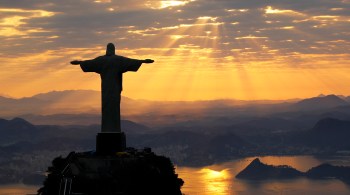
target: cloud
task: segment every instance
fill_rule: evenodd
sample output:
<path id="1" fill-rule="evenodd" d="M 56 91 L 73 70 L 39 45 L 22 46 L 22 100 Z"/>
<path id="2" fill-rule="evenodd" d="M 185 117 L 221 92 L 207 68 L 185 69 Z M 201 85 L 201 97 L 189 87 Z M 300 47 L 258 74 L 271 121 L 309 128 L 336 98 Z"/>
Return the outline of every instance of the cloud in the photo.
<path id="1" fill-rule="evenodd" d="M 0 32 L 0 36 L 7 37 L 15 36 L 20 35 L 27 35 L 33 33 L 44 32 L 46 31 L 41 28 L 37 28 L 31 29 L 21 28 L 21 26 L 25 26 L 27 24 L 26 20 L 33 18 L 52 17 L 55 13 L 42 10 L 26 10 L 22 9 L 6 8 L 0 8 L 0 12 L 2 12 L 2 15 L 0 17 L 0 28 L 1 28 Z"/>
<path id="2" fill-rule="evenodd" d="M 283 0 L 272 0 L 268 1 L 254 0 L 221 0 L 217 1 L 207 0 L 188 0 L 170 1 L 152 0 L 63 0 L 59 1 L 49 0 L 2 0 L 0 7 L 0 63 L 8 69 L 2 70 L 1 75 L 10 75 L 9 71 L 30 72 L 41 70 L 54 73 L 55 67 L 64 69 L 69 59 L 92 58 L 102 54 L 106 43 L 115 42 L 117 46 L 117 52 L 131 57 L 142 58 L 155 57 L 164 69 L 176 72 L 179 67 L 189 70 L 195 60 L 203 71 L 221 70 L 226 71 L 234 69 L 248 68 L 323 68 L 346 67 L 350 57 L 350 19 L 350 2 L 342 0 L 309 0 L 305 1 Z"/>
<path id="3" fill-rule="evenodd" d="M 328 47 L 334 45 L 336 40 L 341 49 L 349 43 L 348 29 L 349 17 L 344 10 L 349 7 L 349 3 L 342 1 L 332 1 L 328 0 L 303 2 L 273 0 L 268 2 L 255 0 L 249 1 L 228 0 L 216 1 L 203 0 L 193 1 L 143 1 L 139 0 L 105 1 L 96 1 L 78 0 L 76 1 L 63 1 L 59 3 L 55 1 L 4 1 L 2 9 L 2 19 L 0 25 L 4 27 L 0 32 L 0 36 L 4 44 L 0 51 L 2 55 L 8 55 L 22 53 L 26 54 L 31 53 L 44 52 L 48 49 L 73 48 L 94 48 L 111 41 L 117 42 L 119 47 L 131 49 L 144 48 L 164 48 L 181 50 L 180 46 L 186 44 L 193 44 L 203 48 L 217 50 L 215 58 L 228 56 L 233 49 L 239 49 L 247 55 L 257 55 L 266 59 L 271 51 L 280 51 L 279 55 L 287 56 L 293 53 L 329 53 L 342 54 L 346 50 L 334 48 L 330 50 Z M 269 48 L 264 58 L 264 48 Z M 250 48 L 249 52 L 244 48 Z"/>
<path id="4" fill-rule="evenodd" d="M 344 9 L 349 8 L 349 3 L 338 0 L 330 0 L 297 2 L 288 0 L 282 1 L 273 0 L 268 2 L 255 0 L 249 1 L 228 0 L 214 1 L 205 0 L 189 1 L 144 1 L 140 0 L 104 1 L 96 1 L 78 0 L 73 2 L 67 0 L 59 3 L 52 1 L 4 1 L 2 10 L 12 10 L 12 13 L 5 14 L 0 25 L 12 24 L 1 31 L 0 35 L 9 37 L 14 36 L 16 40 L 3 38 L 7 46 L 2 48 L 2 54 L 8 51 L 27 52 L 15 45 L 19 42 L 31 45 L 36 48 L 34 52 L 65 47 L 92 47 L 111 40 L 118 42 L 123 47 L 133 48 L 153 46 L 149 43 L 158 40 L 167 41 L 169 37 L 182 36 L 189 43 L 197 44 L 196 38 L 211 39 L 200 34 L 204 32 L 216 38 L 218 49 L 225 49 L 219 45 L 223 43 L 238 44 L 239 37 L 264 37 L 275 42 L 293 39 L 301 39 L 306 35 L 310 37 L 320 37 L 316 40 L 324 39 L 331 40 L 347 40 L 347 35 L 349 19 Z M 275 43 L 273 47 L 284 47 L 286 45 Z M 239 42 L 243 47 L 252 44 Z M 297 50 L 299 47 L 294 48 L 290 46 L 289 50 Z M 191 32 L 195 32 L 202 35 L 196 36 Z M 209 27 L 217 24 L 217 29 Z M 123 28 L 128 26 L 133 28 Z"/>

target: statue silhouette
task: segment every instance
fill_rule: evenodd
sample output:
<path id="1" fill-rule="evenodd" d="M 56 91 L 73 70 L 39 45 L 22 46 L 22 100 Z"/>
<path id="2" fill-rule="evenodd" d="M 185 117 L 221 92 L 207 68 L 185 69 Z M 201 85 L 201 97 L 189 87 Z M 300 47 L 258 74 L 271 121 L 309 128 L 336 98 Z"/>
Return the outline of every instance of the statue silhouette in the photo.
<path id="1" fill-rule="evenodd" d="M 115 47 L 113 43 L 108 43 L 106 51 L 106 55 L 97 57 L 96 59 L 80 61 L 78 60 L 71 61 L 71 65 L 80 65 L 81 69 L 85 72 L 94 72 L 100 74 L 101 79 L 102 99 L 102 119 L 101 132 L 121 132 L 120 121 L 120 104 L 122 88 L 123 74 L 128 71 L 132 71 L 136 72 L 140 67 L 144 63 L 152 63 L 155 61 L 150 59 L 143 60 L 133 59 L 121 56 L 115 54 Z"/>

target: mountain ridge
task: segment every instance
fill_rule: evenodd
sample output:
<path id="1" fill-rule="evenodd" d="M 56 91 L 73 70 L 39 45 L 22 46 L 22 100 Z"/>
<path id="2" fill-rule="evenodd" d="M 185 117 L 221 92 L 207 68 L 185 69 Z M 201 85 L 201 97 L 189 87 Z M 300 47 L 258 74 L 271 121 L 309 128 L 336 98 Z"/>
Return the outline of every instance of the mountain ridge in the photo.
<path id="1" fill-rule="evenodd" d="M 323 97 L 316 97 L 302 100 L 298 99 L 284 100 L 248 100 L 226 99 L 210 100 L 188 101 L 162 101 L 140 100 L 129 98 L 122 95 L 121 107 L 123 115 L 133 115 L 149 113 L 154 113 L 169 114 L 169 112 L 178 113 L 183 113 L 200 114 L 197 112 L 214 113 L 212 114 L 222 115 L 228 112 L 233 113 L 229 108 L 235 108 L 235 112 L 241 112 L 256 113 L 256 109 L 260 112 L 274 112 L 274 110 L 282 112 L 292 110 L 296 108 L 303 110 L 312 110 L 322 105 L 322 108 L 327 108 L 350 104 L 337 96 L 333 95 L 328 95 Z M 32 96 L 17 99 L 0 96 L 0 105 L 3 109 L 0 110 L 0 117 L 11 117 L 28 114 L 46 115 L 53 114 L 99 113 L 101 108 L 101 92 L 92 90 L 65 90 L 63 91 L 53 91 L 45 93 L 40 93 Z"/>
<path id="2" fill-rule="evenodd" d="M 300 109 L 301 110 L 310 110 L 325 109 L 334 107 L 341 106 L 349 105 L 349 103 L 343 99 L 337 96 L 332 94 L 333 95 L 328 95 L 310 98 L 305 99 L 300 101 L 295 104 L 296 108 Z"/>

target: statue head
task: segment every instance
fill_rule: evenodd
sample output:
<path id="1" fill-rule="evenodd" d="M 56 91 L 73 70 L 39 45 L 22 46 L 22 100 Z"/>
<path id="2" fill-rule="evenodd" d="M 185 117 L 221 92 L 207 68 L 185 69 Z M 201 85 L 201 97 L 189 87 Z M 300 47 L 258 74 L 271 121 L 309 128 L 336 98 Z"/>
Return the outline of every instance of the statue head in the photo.
<path id="1" fill-rule="evenodd" d="M 106 56 L 110 56 L 115 55 L 115 47 L 113 43 L 108 43 L 107 45 L 106 52 Z"/>

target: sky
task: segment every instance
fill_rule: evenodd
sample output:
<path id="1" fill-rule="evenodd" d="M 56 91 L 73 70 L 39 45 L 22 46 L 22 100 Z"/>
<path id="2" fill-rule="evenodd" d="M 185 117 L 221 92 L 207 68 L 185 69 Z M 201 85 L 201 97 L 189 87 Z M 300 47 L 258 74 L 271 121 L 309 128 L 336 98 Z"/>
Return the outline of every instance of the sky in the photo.
<path id="1" fill-rule="evenodd" d="M 142 65 L 138 72 L 132 72 L 124 74 L 124 88 L 123 95 L 135 99 L 160 100 L 181 100 L 240 99 L 244 100 L 263 99 L 286 99 L 311 97 L 321 94 L 335 94 L 350 95 L 350 0 L 188 0 L 150 1 L 142 0 L 0 0 L 0 95 L 19 98 L 56 90 L 87 89 L 100 90 L 100 79 L 97 73 L 83 73 L 79 66 L 70 65 L 69 61 L 91 59 L 105 54 L 105 48 L 108 42 L 115 43 L 117 54 L 136 59 L 154 58 L 155 63 Z"/>

